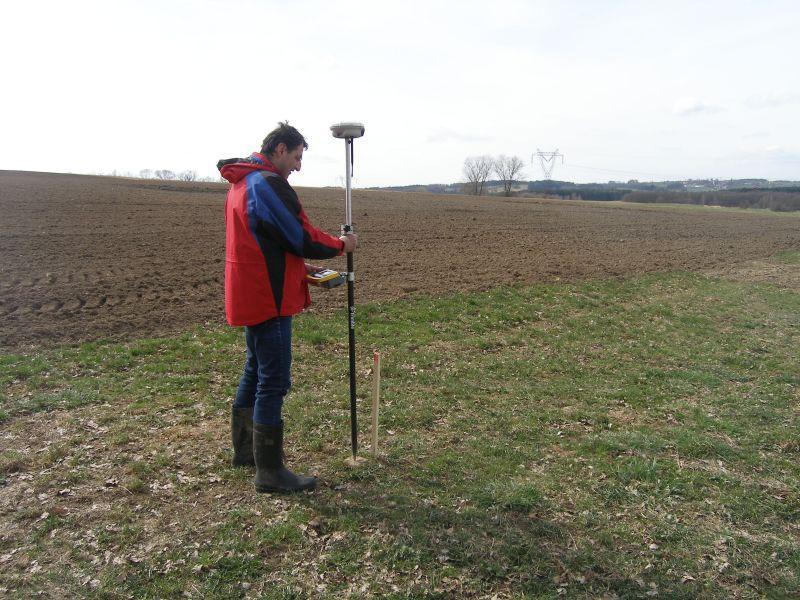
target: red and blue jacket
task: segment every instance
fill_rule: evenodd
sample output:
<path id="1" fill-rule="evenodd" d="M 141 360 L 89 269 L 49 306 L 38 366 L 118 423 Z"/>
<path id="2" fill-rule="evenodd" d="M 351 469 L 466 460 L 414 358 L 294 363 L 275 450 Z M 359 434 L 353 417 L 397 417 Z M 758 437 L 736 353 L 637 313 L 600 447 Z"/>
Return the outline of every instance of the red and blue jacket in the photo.
<path id="1" fill-rule="evenodd" d="M 306 272 L 304 258 L 325 259 L 340 255 L 344 245 L 341 240 L 318 229 L 310 223 L 294 190 L 263 154 L 255 153 L 249 157 L 221 160 L 217 165 L 223 177 L 232 184 L 227 195 L 225 211 L 226 228 L 225 302 L 227 322 L 233 326 L 256 325 L 272 318 L 297 314 L 310 305 L 310 296 L 305 278 Z"/>

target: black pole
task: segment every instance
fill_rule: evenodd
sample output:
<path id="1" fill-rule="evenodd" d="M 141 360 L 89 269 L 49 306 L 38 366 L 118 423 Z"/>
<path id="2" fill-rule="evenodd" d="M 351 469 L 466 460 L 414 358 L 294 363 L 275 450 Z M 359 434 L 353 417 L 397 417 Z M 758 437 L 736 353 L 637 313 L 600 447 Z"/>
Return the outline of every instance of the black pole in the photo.
<path id="1" fill-rule="evenodd" d="M 351 435 L 352 457 L 355 462 L 358 448 L 357 431 L 356 386 L 355 324 L 354 273 L 354 267 L 353 252 L 347 252 L 348 290 L 348 321 L 349 343 L 350 389 Z M 353 138 L 346 138 L 346 153 L 348 160 L 346 166 L 346 223 L 343 228 L 346 234 L 353 233 L 352 220 L 352 192 L 351 184 L 353 153 Z"/>
<path id="2" fill-rule="evenodd" d="M 353 254 L 351 251 L 347 256 L 348 286 L 348 317 L 349 339 L 350 386 L 350 404 L 351 426 L 351 439 L 353 459 L 355 460 L 358 448 L 357 431 L 356 388 L 356 364 L 355 341 L 355 312 L 354 289 L 354 275 Z M 346 232 L 348 233 L 352 231 L 351 227 L 347 225 Z"/>

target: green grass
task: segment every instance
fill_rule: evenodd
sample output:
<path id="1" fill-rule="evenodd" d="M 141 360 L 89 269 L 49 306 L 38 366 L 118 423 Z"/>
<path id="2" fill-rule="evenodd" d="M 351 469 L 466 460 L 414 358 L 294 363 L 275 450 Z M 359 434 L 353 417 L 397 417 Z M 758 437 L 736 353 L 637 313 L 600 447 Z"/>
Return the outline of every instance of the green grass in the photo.
<path id="1" fill-rule="evenodd" d="M 244 357 L 241 332 L 229 329 L 198 330 L 176 337 L 117 344 L 94 343 L 24 356 L 0 356 L 2 427 L 10 442 L 0 455 L 0 494 L 16 498 L 17 510 L 2 513 L 8 527 L 0 542 L 0 556 L 20 547 L 0 572 L 0 587 L 24 597 L 37 590 L 103 597 L 173 597 L 186 592 L 198 597 L 412 597 L 615 597 L 722 598 L 795 597 L 800 594 L 799 481 L 800 295 L 771 286 L 676 273 L 577 284 L 516 287 L 358 307 L 361 440 L 367 441 L 371 348 L 382 351 L 381 456 L 347 468 L 349 418 L 345 314 L 303 315 L 295 321 L 294 387 L 285 407 L 289 463 L 318 470 L 323 484 L 316 494 L 277 498 L 252 493 L 249 472 L 227 467 L 227 413 Z M 797 265 L 800 254 L 783 253 L 774 260 Z M 64 430 L 57 438 L 45 424 L 52 420 Z M 65 568 L 47 567 L 30 574 L 31 561 Z"/>
<path id="2" fill-rule="evenodd" d="M 800 253 L 792 251 L 784 251 L 780 252 L 773 257 L 775 261 L 783 264 L 794 265 L 800 264 Z"/>

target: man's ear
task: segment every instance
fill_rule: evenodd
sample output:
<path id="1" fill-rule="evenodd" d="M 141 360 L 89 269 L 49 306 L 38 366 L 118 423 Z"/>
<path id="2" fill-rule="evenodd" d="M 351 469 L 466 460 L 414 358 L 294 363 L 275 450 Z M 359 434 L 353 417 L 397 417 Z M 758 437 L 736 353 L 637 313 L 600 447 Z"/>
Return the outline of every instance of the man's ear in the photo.
<path id="1" fill-rule="evenodd" d="M 275 147 L 274 153 L 278 155 L 279 156 L 281 156 L 287 152 L 287 147 L 285 143 L 281 142 Z"/>

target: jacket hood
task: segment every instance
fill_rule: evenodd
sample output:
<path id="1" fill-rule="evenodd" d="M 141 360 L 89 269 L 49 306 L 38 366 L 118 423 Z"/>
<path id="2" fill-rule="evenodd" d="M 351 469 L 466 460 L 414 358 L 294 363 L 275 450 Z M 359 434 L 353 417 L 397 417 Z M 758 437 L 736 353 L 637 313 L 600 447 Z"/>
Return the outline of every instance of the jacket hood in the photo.
<path id="1" fill-rule="evenodd" d="M 272 164 L 262 153 L 252 153 L 248 158 L 237 158 L 223 159 L 217 162 L 217 167 L 220 172 L 222 177 L 231 183 L 236 183 L 251 173 L 256 170 L 263 170 L 278 173 L 277 169 Z"/>

